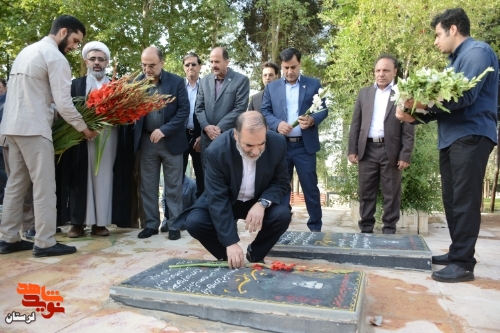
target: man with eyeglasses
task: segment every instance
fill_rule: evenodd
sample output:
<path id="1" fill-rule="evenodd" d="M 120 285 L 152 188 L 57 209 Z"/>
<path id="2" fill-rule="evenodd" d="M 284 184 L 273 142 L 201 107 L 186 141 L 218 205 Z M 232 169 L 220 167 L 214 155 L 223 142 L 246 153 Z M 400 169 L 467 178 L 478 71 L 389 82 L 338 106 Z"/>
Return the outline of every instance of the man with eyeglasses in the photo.
<path id="1" fill-rule="evenodd" d="M 149 78 L 155 86 L 150 92 L 175 96 L 175 100 L 159 110 L 153 111 L 136 122 L 134 130 L 134 149 L 136 153 L 140 151 L 140 194 L 143 204 L 145 216 L 145 229 L 138 234 L 138 238 L 148 238 L 159 233 L 160 221 L 158 198 L 160 175 L 160 167 L 163 166 L 166 206 L 169 218 L 167 222 L 169 229 L 169 239 L 175 240 L 180 238 L 180 230 L 172 225 L 174 220 L 182 210 L 183 155 L 188 148 L 188 143 L 184 129 L 186 121 L 189 115 L 189 101 L 185 81 L 181 77 L 163 70 L 163 54 L 157 47 L 147 47 L 141 55 L 141 62 L 143 73 L 137 79 Z"/>
<path id="2" fill-rule="evenodd" d="M 78 131 L 82 132 L 88 140 L 92 140 L 98 133 L 90 130 L 73 104 L 70 93 L 71 83 L 71 72 L 69 64 L 64 54 L 77 49 L 86 32 L 82 23 L 74 17 L 67 15 L 61 15 L 53 22 L 49 35 L 38 42 L 25 47 L 16 58 L 12 67 L 8 94 L 4 108 L 4 114 L 0 128 L 0 134 L 5 135 L 9 148 L 9 164 L 11 171 L 5 193 L 2 221 L 0 228 L 0 253 L 4 254 L 13 252 L 33 249 L 33 256 L 39 257 L 65 255 L 76 252 L 76 247 L 57 243 L 54 237 L 56 230 L 56 194 L 54 154 L 52 139 L 52 125 L 54 118 L 53 100 L 60 116 Z M 23 200 L 32 180 L 33 190 L 36 234 L 34 244 L 20 239 L 19 232 L 22 222 Z"/>
<path id="3" fill-rule="evenodd" d="M 204 190 L 204 182 L 201 158 L 201 129 L 199 121 L 195 114 L 195 106 L 199 83 L 200 82 L 199 75 L 201 68 L 201 59 L 194 53 L 188 53 L 183 59 L 183 66 L 186 77 L 185 82 L 190 104 L 190 112 L 186 126 L 186 134 L 190 148 L 184 153 L 184 162 L 183 160 L 184 174 L 186 171 L 189 154 L 191 156 L 192 164 L 196 176 L 197 196 L 198 198 Z"/>
<path id="4" fill-rule="evenodd" d="M 186 123 L 186 135 L 189 147 L 183 154 L 183 188 L 182 192 L 183 200 L 183 205 L 182 210 L 189 208 L 194 201 L 199 197 L 204 190 L 204 178 L 200 153 L 201 145 L 201 130 L 200 125 L 194 111 L 199 82 L 199 75 L 201 68 L 201 61 L 196 53 L 189 52 L 183 58 L 183 68 L 186 75 L 185 84 L 188 95 L 190 106 L 190 113 Z M 169 232 L 167 221 L 169 216 L 166 207 L 165 193 L 166 187 L 165 185 L 162 200 L 162 204 L 165 214 L 160 231 L 163 232 Z M 188 159 L 191 154 L 192 169 L 194 169 L 196 180 L 185 175 L 188 163 Z M 193 191 L 195 194 L 193 197 Z"/>
<path id="5" fill-rule="evenodd" d="M 248 104 L 249 90 L 249 78 L 228 68 L 229 63 L 229 59 L 227 50 L 221 47 L 215 47 L 210 54 L 210 64 L 212 73 L 205 77 L 200 81 L 196 103 L 195 111 L 202 130 L 201 137 L 201 143 L 202 163 L 206 164 L 203 155 L 205 150 L 222 132 L 227 131 L 233 128 L 239 114 L 245 112 Z"/>

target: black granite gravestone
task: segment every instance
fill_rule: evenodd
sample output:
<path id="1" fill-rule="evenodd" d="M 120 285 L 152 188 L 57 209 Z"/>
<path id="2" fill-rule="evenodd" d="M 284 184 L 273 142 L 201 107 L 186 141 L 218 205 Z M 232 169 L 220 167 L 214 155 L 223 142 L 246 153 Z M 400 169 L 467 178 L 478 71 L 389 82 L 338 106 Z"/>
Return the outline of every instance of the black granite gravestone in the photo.
<path id="1" fill-rule="evenodd" d="M 370 266 L 422 270 L 431 270 L 431 258 L 432 254 L 424 240 L 420 235 L 398 234 L 394 235 L 351 233 L 335 233 L 329 232 L 321 233 L 286 231 L 268 255 L 273 256 L 306 259 L 324 259 L 332 262 L 360 264 Z"/>
<path id="2" fill-rule="evenodd" d="M 318 332 L 357 332 L 364 291 L 364 273 L 356 271 L 319 272 L 275 271 L 268 269 L 245 268 L 234 270 L 224 267 L 202 267 L 170 268 L 169 265 L 198 262 L 188 260 L 170 259 L 132 277 L 118 285 L 111 288 L 110 294 L 111 298 L 131 306 L 170 312 L 182 315 L 191 316 L 269 331 L 288 333 Z"/>

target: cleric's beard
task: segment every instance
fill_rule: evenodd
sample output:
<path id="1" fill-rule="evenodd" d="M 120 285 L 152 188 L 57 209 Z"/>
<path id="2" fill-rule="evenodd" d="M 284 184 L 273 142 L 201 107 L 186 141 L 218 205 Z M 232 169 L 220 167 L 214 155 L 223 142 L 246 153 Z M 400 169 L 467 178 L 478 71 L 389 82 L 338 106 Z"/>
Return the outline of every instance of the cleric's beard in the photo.
<path id="1" fill-rule="evenodd" d="M 94 71 L 93 68 L 88 68 L 88 75 L 90 75 L 99 80 L 102 79 L 105 75 L 106 74 L 104 69 L 100 71 Z"/>

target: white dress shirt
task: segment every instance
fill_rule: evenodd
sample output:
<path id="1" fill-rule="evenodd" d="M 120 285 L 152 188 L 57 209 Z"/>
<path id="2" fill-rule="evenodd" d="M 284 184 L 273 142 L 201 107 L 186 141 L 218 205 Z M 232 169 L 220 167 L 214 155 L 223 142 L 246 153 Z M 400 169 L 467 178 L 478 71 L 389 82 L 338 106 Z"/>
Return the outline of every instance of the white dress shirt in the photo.
<path id="1" fill-rule="evenodd" d="M 376 91 L 374 101 L 374 108 L 368 134 L 368 138 L 384 138 L 384 122 L 386 111 L 392 88 L 394 82 L 391 82 L 385 89 L 381 89 L 375 84 Z"/>
<path id="2" fill-rule="evenodd" d="M 188 79 L 185 79 L 186 83 L 186 87 L 190 104 L 190 113 L 187 122 L 186 128 L 191 130 L 194 129 L 194 122 L 193 118 L 194 114 L 196 99 L 198 89 L 199 79 L 197 81 L 195 85 L 195 87 L 192 87 Z"/>
<path id="3" fill-rule="evenodd" d="M 59 115 L 79 132 L 85 130 L 87 126 L 73 104 L 71 96 L 71 71 L 68 61 L 59 50 L 56 42 L 51 37 L 45 37 L 40 41 L 30 45 L 22 50 L 15 60 L 10 75 L 9 90 L 4 108 L 4 114 L 0 129 L 0 133 L 4 135 L 35 136 L 42 136 L 52 142 L 52 126 L 54 119 L 54 110 L 51 105 L 54 100 Z"/>
<path id="4" fill-rule="evenodd" d="M 237 200 L 244 202 L 250 200 L 254 198 L 255 190 L 255 182 L 256 164 L 256 160 L 249 160 L 242 157 L 243 165 L 243 171 L 242 176 L 243 174 L 240 190 L 238 195 Z"/>

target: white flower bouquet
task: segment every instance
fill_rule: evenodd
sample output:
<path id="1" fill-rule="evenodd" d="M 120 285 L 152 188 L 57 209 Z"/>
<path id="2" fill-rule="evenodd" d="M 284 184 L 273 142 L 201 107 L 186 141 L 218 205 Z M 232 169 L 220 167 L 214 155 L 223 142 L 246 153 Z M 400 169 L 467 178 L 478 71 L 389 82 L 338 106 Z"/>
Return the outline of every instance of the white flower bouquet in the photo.
<path id="1" fill-rule="evenodd" d="M 434 69 L 423 68 L 415 72 L 405 79 L 400 79 L 397 85 L 392 88 L 396 92 L 390 99 L 396 102 L 397 106 L 402 110 L 409 113 L 418 119 L 415 113 L 420 113 L 427 114 L 425 110 L 416 108 L 417 102 L 431 107 L 435 105 L 442 111 L 451 112 L 443 106 L 442 102 L 452 100 L 456 102 L 459 97 L 463 96 L 464 92 L 473 88 L 489 72 L 494 71 L 493 67 L 488 67 L 485 71 L 478 76 L 468 80 L 463 73 L 455 73 L 453 67 L 444 69 L 441 73 Z M 414 103 L 411 110 L 405 110 L 404 103 L 412 99 Z"/>
<path id="2" fill-rule="evenodd" d="M 309 109 L 302 115 L 300 116 L 310 116 L 313 114 L 327 110 L 327 108 L 323 108 L 322 101 L 323 99 L 328 97 L 329 93 L 328 89 L 324 88 L 319 88 L 318 93 L 313 96 L 313 103 Z M 292 127 L 296 127 L 299 123 L 297 119 L 292 125 Z"/>

